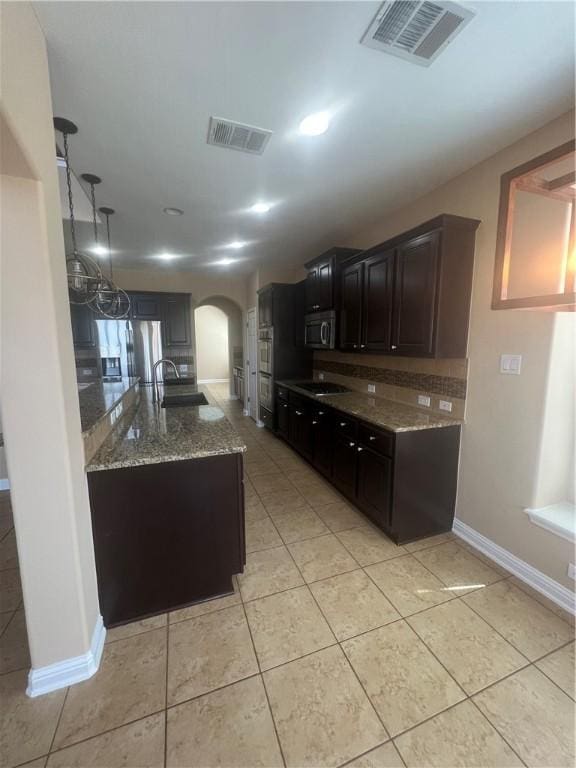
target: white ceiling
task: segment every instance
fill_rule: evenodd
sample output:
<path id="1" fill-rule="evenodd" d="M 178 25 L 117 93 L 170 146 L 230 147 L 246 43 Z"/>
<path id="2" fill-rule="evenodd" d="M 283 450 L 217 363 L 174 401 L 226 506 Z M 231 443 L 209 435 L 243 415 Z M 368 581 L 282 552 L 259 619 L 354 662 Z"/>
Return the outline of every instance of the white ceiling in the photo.
<path id="1" fill-rule="evenodd" d="M 77 173 L 90 172 L 102 177 L 97 203 L 118 210 L 112 221 L 114 256 L 124 267 L 248 272 L 260 263 L 298 265 L 394 209 L 457 174 L 573 106 L 574 58 L 573 3 L 572 2 L 473 2 L 478 15 L 429 68 L 422 68 L 358 44 L 380 3 L 372 2 L 39 2 L 34 5 L 47 37 L 55 114 L 76 121 L 80 132 L 70 140 L 72 165 Z M 210 114 L 273 130 L 274 134 L 262 157 L 209 146 L 206 140 Z M 301 118 L 320 109 L 335 113 L 329 131 L 321 137 L 302 137 L 296 132 Z M 277 203 L 269 214 L 259 217 L 245 210 L 259 199 Z M 159 262 L 152 257 L 161 249 L 183 254 L 176 262 Z M 211 262 L 233 254 L 244 260 L 232 267 L 210 266 Z M 241 252 L 228 252 L 220 246 L 237 239 L 250 242 Z M 182 207 L 186 215 L 172 218 L 161 211 L 164 206 Z M 90 225 L 82 224 L 81 243 L 90 244 Z"/>

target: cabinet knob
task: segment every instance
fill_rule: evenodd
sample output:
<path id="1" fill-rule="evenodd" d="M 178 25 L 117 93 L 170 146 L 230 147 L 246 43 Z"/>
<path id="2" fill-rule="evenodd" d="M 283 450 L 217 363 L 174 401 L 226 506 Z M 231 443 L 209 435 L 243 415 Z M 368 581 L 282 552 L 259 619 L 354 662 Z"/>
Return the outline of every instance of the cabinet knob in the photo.
<path id="1" fill-rule="evenodd" d="M 299 411 L 297 410 L 296 409 L 295 413 L 297 416 L 301 416 L 302 414 L 303 413 Z"/>
<path id="2" fill-rule="evenodd" d="M 393 350 L 397 349 L 397 345 L 391 345 L 391 349 Z"/>
<path id="3" fill-rule="evenodd" d="M 346 422 L 340 422 L 339 426 L 341 427 L 345 427 L 346 426 Z"/>
<path id="4" fill-rule="evenodd" d="M 354 343 L 353 348 L 357 348 L 357 346 L 359 345 L 355 344 Z"/>
<path id="5" fill-rule="evenodd" d="M 358 452 L 362 452 L 363 450 L 363 448 L 362 447 L 358 447 L 357 450 Z"/>
<path id="6" fill-rule="evenodd" d="M 320 416 L 324 415 L 324 412 L 319 411 L 318 414 Z"/>
<path id="7" fill-rule="evenodd" d="M 289 406 L 287 404 L 283 404 L 283 408 L 287 408 Z"/>
<path id="8" fill-rule="evenodd" d="M 355 443 L 354 442 L 350 442 L 349 445 L 349 447 L 354 447 L 355 445 Z"/>
<path id="9" fill-rule="evenodd" d="M 369 436 L 369 440 L 371 441 L 375 441 L 377 438 L 374 436 Z"/>
<path id="10" fill-rule="evenodd" d="M 361 348 L 363 348 L 361 349 L 365 348 L 366 345 L 365 344 L 361 344 L 360 347 Z"/>
<path id="11" fill-rule="evenodd" d="M 312 421 L 312 425 L 316 425 L 318 422 L 316 421 Z"/>

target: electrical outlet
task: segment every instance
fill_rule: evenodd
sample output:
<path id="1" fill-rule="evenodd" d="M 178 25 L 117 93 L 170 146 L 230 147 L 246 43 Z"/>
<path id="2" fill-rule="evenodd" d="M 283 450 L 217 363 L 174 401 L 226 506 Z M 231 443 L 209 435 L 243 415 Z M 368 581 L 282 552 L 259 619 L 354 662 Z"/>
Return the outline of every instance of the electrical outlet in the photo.
<path id="1" fill-rule="evenodd" d="M 324 373 L 320 372 L 319 374 L 318 372 L 318 380 L 323 381 L 324 379 Z"/>
<path id="2" fill-rule="evenodd" d="M 568 567 L 568 577 L 576 581 L 576 567 L 574 564 L 570 563 Z"/>
<path id="3" fill-rule="evenodd" d="M 429 407 L 430 407 L 431 403 L 431 399 L 430 396 L 422 395 L 418 395 L 418 404 L 422 406 Z"/>
<path id="4" fill-rule="evenodd" d="M 451 412 L 453 407 L 453 406 L 452 402 L 444 400 L 440 400 L 439 403 L 439 409 L 444 411 Z"/>
<path id="5" fill-rule="evenodd" d="M 367 390 L 369 394 L 370 393 L 374 394 L 376 391 L 376 385 L 372 384 L 368 384 L 367 386 Z"/>

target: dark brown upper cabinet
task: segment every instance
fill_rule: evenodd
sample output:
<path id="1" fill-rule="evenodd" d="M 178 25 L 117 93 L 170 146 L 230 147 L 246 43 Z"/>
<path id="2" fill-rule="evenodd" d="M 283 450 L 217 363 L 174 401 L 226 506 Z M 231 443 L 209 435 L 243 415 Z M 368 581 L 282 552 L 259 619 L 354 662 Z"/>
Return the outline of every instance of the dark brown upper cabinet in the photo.
<path id="1" fill-rule="evenodd" d="M 434 320 L 436 304 L 439 232 L 434 232 L 414 239 L 399 247 L 396 252 L 396 275 L 394 291 L 392 333 L 390 349 L 394 353 L 417 357 L 434 355 Z"/>
<path id="2" fill-rule="evenodd" d="M 88 305 L 84 305 L 70 304 L 70 308 L 72 331 L 74 347 L 78 349 L 87 349 L 96 347 L 97 339 L 95 321 L 96 316 Z"/>
<path id="3" fill-rule="evenodd" d="M 147 320 L 162 320 L 162 295 L 150 293 L 130 293 L 131 305 L 131 310 L 130 314 L 132 319 Z"/>
<path id="4" fill-rule="evenodd" d="M 273 326 L 273 284 L 258 291 L 258 320 L 259 328 L 267 328 Z"/>
<path id="5" fill-rule="evenodd" d="M 356 255 L 359 251 L 354 249 L 334 247 L 315 259 L 305 264 L 307 274 L 305 286 L 306 302 L 306 313 L 331 310 L 335 308 L 337 300 L 338 276 L 339 263 L 344 259 Z"/>
<path id="6" fill-rule="evenodd" d="M 475 232 L 480 222 L 476 220 L 444 214 L 365 252 L 341 265 L 341 284 L 340 349 L 364 352 L 377 352 L 415 357 L 457 358 L 466 357 L 474 255 Z"/>
<path id="7" fill-rule="evenodd" d="M 391 346 L 391 322 L 393 302 L 395 255 L 394 249 L 388 249 L 374 254 L 364 261 L 364 289 L 362 334 L 360 348 L 370 351 L 388 351 Z"/>
<path id="8" fill-rule="evenodd" d="M 344 350 L 360 350 L 362 330 L 363 289 L 364 263 L 363 261 L 349 265 L 343 268 L 341 274 L 340 321 L 340 348 Z"/>
<path id="9" fill-rule="evenodd" d="M 188 294 L 172 294 L 165 296 L 163 303 L 163 342 L 165 346 L 170 347 L 185 346 L 187 347 L 191 345 L 191 331 L 190 298 Z"/>

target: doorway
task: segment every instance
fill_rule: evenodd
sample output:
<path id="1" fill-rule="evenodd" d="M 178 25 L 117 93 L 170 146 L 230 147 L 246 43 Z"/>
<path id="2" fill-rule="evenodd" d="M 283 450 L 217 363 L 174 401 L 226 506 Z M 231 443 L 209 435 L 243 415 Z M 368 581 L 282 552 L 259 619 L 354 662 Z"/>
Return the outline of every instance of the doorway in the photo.
<path id="1" fill-rule="evenodd" d="M 227 384 L 229 380 L 229 348 L 228 317 L 220 308 L 208 304 L 196 308 L 194 312 L 196 343 L 196 367 L 198 384 Z"/>
<path id="2" fill-rule="evenodd" d="M 250 308 L 247 313 L 247 342 L 246 346 L 248 351 L 247 358 L 247 373 L 248 381 L 246 410 L 247 408 L 247 414 L 258 423 L 258 405 L 257 382 L 257 329 L 256 308 Z"/>

